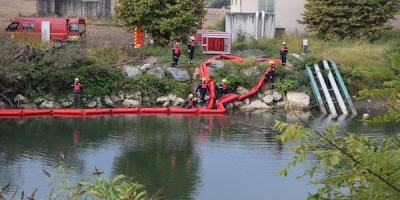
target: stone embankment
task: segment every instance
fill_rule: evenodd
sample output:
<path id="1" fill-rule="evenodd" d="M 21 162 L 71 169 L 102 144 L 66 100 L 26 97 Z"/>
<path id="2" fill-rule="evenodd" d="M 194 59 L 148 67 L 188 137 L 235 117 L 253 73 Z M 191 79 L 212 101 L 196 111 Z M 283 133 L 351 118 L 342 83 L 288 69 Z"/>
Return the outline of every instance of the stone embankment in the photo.
<path id="1" fill-rule="evenodd" d="M 147 96 L 142 95 L 141 91 L 121 91 L 123 90 L 104 96 L 99 96 L 88 98 L 84 96 L 81 99 L 81 108 L 113 108 L 122 107 L 135 108 L 151 106 L 166 107 L 182 107 L 186 97 L 179 97 L 173 94 L 162 96 L 152 97 L 151 99 Z M 310 103 L 310 98 L 306 93 L 288 92 L 286 95 L 276 90 L 267 90 L 258 92 L 249 99 L 247 99 L 242 102 L 230 102 L 224 106 L 228 109 L 236 108 L 245 111 L 278 109 L 287 107 L 305 109 L 309 107 Z M 157 79 L 164 79 L 168 72 L 174 80 L 178 82 L 184 82 L 190 80 L 200 80 L 201 78 L 197 70 L 191 75 L 188 70 L 177 68 L 165 68 L 157 67 L 160 60 L 154 57 L 151 57 L 145 60 L 144 65 L 140 66 L 131 66 L 127 65 L 123 66 L 122 76 L 130 78 L 134 78 L 140 74 L 146 73 L 154 75 Z M 46 95 L 42 97 L 34 99 L 28 99 L 20 93 L 11 100 L 7 101 L 0 101 L 0 108 L 4 108 L 8 107 L 28 109 L 34 108 L 47 109 L 72 108 L 72 94 L 64 98 L 56 98 L 51 95 Z M 246 69 L 238 70 L 231 68 L 225 63 L 219 60 L 215 60 L 207 69 L 211 77 L 217 73 L 215 69 L 222 68 L 226 69 L 228 74 L 236 74 L 243 73 L 250 77 L 259 77 L 262 72 L 256 67 Z M 247 93 L 251 90 L 242 86 L 238 86 L 235 91 L 230 92 L 242 95 Z M 200 102 L 198 94 L 195 94 L 194 101 L 198 103 Z M 210 96 L 206 96 L 207 101 Z"/>

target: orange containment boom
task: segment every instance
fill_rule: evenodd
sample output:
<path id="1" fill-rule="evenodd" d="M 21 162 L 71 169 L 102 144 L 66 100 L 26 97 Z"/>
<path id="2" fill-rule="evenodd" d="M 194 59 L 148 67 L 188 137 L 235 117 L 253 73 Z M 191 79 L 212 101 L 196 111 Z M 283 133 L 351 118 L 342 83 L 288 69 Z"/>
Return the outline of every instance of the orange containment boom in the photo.
<path id="1" fill-rule="evenodd" d="M 160 108 L 156 107 L 152 108 L 123 108 L 101 109 L 97 108 L 91 109 L 18 109 L 0 109 L 0 118 L 18 118 L 55 116 L 66 117 L 79 117 L 102 116 L 118 115 L 147 114 L 182 114 L 180 115 L 189 114 L 223 114 L 227 112 L 223 104 L 232 101 L 242 101 L 260 90 L 264 83 L 264 75 L 260 80 L 257 86 L 253 88 L 247 93 L 242 95 L 228 94 L 225 95 L 219 99 L 216 109 L 213 109 L 216 97 L 215 90 L 215 84 L 214 80 L 210 79 L 207 68 L 207 65 L 212 63 L 214 60 L 227 59 L 234 62 L 244 62 L 245 59 L 238 57 L 223 54 L 218 56 L 208 59 L 197 68 L 201 78 L 206 77 L 210 91 L 208 103 L 206 108 L 194 108 L 190 109 L 180 108 Z M 281 63 L 281 60 L 277 59 L 260 58 L 255 60 L 259 62 L 268 61 L 273 61 L 276 63 Z"/>

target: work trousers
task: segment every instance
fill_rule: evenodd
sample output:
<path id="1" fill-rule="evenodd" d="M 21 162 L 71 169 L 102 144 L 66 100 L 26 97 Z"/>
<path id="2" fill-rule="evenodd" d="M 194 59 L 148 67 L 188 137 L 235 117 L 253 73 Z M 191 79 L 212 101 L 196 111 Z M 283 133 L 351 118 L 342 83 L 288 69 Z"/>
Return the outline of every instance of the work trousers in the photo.
<path id="1" fill-rule="evenodd" d="M 80 106 L 80 100 L 81 94 L 79 93 L 74 93 L 73 98 L 73 104 L 75 108 L 79 108 Z"/>

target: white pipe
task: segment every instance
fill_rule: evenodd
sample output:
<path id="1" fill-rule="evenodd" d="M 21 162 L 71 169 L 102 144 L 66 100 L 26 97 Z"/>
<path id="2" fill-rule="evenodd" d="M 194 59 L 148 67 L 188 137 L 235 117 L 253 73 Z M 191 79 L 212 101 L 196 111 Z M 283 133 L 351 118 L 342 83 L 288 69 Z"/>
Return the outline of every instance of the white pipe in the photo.
<path id="1" fill-rule="evenodd" d="M 255 39 L 258 39 L 258 35 L 259 21 L 259 11 L 256 11 L 255 14 Z"/>
<path id="2" fill-rule="evenodd" d="M 343 114 L 348 114 L 348 112 L 345 104 L 343 99 L 341 95 L 338 87 L 336 83 L 332 73 L 326 60 L 323 60 L 322 62 L 325 69 L 325 70 L 329 70 L 328 73 L 328 78 L 330 82 L 335 95 L 336 99 L 338 102 L 340 108 Z"/>
<path id="3" fill-rule="evenodd" d="M 322 75 L 319 68 L 318 64 L 314 64 L 314 68 L 321 86 L 323 92 L 325 97 L 325 99 L 328 105 L 329 109 L 333 116 L 331 117 L 336 117 L 337 115 L 337 113 L 331 97 L 327 88 L 326 84 Z"/>
<path id="4" fill-rule="evenodd" d="M 265 12 L 263 9 L 261 13 L 262 17 L 262 25 L 261 32 L 261 36 L 264 37 L 265 27 Z"/>

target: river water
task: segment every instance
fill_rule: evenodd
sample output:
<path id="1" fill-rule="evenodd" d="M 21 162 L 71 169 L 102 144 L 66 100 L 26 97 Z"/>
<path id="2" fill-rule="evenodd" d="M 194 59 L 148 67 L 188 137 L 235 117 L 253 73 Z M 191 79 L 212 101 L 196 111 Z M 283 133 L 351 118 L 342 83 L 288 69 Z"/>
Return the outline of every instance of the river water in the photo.
<path id="1" fill-rule="evenodd" d="M 93 174 L 95 166 L 104 173 L 100 176 L 109 179 L 121 174 L 131 177 L 142 175 L 138 182 L 145 185 L 148 192 L 152 194 L 165 186 L 165 190 L 161 194 L 172 200 L 181 199 L 202 199 L 206 200 L 221 199 L 305 199 L 308 193 L 315 193 L 319 187 L 307 184 L 311 179 L 307 177 L 294 181 L 295 176 L 301 175 L 303 171 L 318 163 L 318 159 L 310 156 L 306 163 L 291 169 L 287 178 L 276 175 L 296 155 L 289 149 L 300 142 L 283 143 L 276 140 L 275 135 L 279 134 L 274 127 L 275 119 L 295 123 L 298 119 L 268 112 L 256 112 L 250 113 L 237 111 L 222 115 L 140 115 L 110 116 L 79 118 L 49 117 L 17 119 L 0 119 L 0 188 L 11 181 L 11 185 L 3 194 L 8 200 L 18 186 L 18 198 L 22 189 L 27 197 L 37 188 L 36 199 L 47 198 L 52 188 L 48 186 L 53 180 L 48 180 L 42 169 L 52 173 L 56 171 L 47 165 L 59 165 L 59 151 L 64 153 L 66 166 L 70 166 L 79 160 L 74 173 L 58 174 L 55 182 L 68 177 L 74 182 L 79 181 Z M 400 132 L 400 123 L 368 124 L 356 121 L 362 116 L 341 116 L 336 120 L 316 114 L 315 119 L 303 117 L 307 122 L 321 130 L 332 122 L 338 123 L 341 132 L 350 132 L 377 138 L 381 138 Z M 313 178 L 321 178 L 328 175 L 318 170 Z M 371 111 L 370 116 L 382 114 L 382 111 Z"/>

